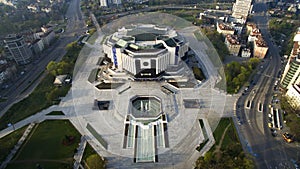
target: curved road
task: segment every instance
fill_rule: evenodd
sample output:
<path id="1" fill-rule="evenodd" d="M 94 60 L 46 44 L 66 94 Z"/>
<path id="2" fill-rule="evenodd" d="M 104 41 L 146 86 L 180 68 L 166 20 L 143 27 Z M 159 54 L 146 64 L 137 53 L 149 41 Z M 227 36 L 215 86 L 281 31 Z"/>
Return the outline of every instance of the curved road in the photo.
<path id="1" fill-rule="evenodd" d="M 268 114 L 270 110 L 268 107 L 273 93 L 273 85 L 276 80 L 277 73 L 281 67 L 280 56 L 277 47 L 272 42 L 270 38 L 271 36 L 268 30 L 268 18 L 266 15 L 267 7 L 265 3 L 255 3 L 253 9 L 255 12 L 253 19 L 260 29 L 269 47 L 268 55 L 266 57 L 259 67 L 256 75 L 254 75 L 253 80 L 246 95 L 242 96 L 238 99 L 236 107 L 237 113 L 237 117 L 242 123 L 239 128 L 243 135 L 241 139 L 245 149 L 254 156 L 258 168 L 266 169 L 267 168 L 294 168 L 294 166 L 290 159 L 299 160 L 297 152 L 300 152 L 299 148 L 294 144 L 287 144 L 283 141 L 281 136 L 277 136 L 281 139 L 275 139 L 271 134 L 271 132 L 267 125 L 268 121 Z M 258 111 L 258 106 L 262 106 L 262 112 Z M 247 107 L 250 102 L 250 108 Z"/>

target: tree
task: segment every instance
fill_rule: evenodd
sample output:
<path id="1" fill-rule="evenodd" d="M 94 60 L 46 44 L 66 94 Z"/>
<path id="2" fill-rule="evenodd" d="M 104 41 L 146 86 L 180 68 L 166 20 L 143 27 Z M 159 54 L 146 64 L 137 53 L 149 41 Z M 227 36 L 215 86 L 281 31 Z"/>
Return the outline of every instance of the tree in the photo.
<path id="1" fill-rule="evenodd" d="M 57 63 L 53 61 L 50 61 L 47 66 L 46 68 L 49 73 L 54 76 L 58 75 L 57 74 L 56 70 L 57 68 Z"/>
<path id="2" fill-rule="evenodd" d="M 72 42 L 68 44 L 67 43 L 66 49 L 67 51 L 72 50 L 75 48 L 76 48 L 77 44 L 77 42 L 75 41 L 73 42 Z"/>

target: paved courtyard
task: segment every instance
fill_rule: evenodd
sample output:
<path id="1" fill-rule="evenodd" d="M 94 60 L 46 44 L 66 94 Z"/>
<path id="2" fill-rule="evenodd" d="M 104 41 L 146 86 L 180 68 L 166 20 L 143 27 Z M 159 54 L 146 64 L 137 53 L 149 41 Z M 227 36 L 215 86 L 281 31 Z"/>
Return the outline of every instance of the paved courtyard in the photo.
<path id="1" fill-rule="evenodd" d="M 108 168 L 193 168 L 193 165 L 197 158 L 208 150 L 215 143 L 212 134 L 222 116 L 232 116 L 232 109 L 237 97 L 233 96 L 227 96 L 221 91 L 214 87 L 216 82 L 220 80 L 218 73 L 218 68 L 215 68 L 205 52 L 207 46 L 197 40 L 193 32 L 199 28 L 192 26 L 177 31 L 186 38 L 190 45 L 190 47 L 195 53 L 200 64 L 205 65 L 205 72 L 208 76 L 206 81 L 193 88 L 176 88 L 177 92 L 168 94 L 162 90 L 162 85 L 171 88 L 175 87 L 164 81 L 145 81 L 141 82 L 131 81 L 126 81 L 124 85 L 115 89 L 110 89 L 100 90 L 95 87 L 99 82 L 91 83 L 87 80 L 92 70 L 99 67 L 97 64 L 99 57 L 103 57 L 101 42 L 106 35 L 98 29 L 98 37 L 94 44 L 86 44 L 79 57 L 75 68 L 73 80 L 72 88 L 66 97 L 62 98 L 61 103 L 57 106 L 53 106 L 14 125 L 16 129 L 30 123 L 42 121 L 48 118 L 56 119 L 56 116 L 50 117 L 44 116 L 51 111 L 63 111 L 65 115 L 64 118 L 69 119 L 79 131 L 99 154 L 108 159 Z M 167 122 L 168 146 L 157 148 L 156 152 L 158 157 L 157 163 L 134 163 L 134 148 L 123 148 L 125 127 L 124 123 L 129 110 L 130 99 L 138 95 L 141 96 L 154 96 L 160 98 L 162 111 L 167 114 Z M 203 119 L 205 129 L 210 140 L 205 148 L 200 152 L 196 151 L 196 147 L 205 139 L 199 123 L 199 119 Z M 112 101 L 113 108 L 107 110 L 99 110 L 93 109 L 95 101 Z M 184 105 L 184 100 L 196 100 L 200 106 L 199 108 L 186 108 Z M 0 132 L 0 138 L 11 132 L 11 127 Z M 193 76 L 191 70 L 184 73 L 188 76 Z"/>

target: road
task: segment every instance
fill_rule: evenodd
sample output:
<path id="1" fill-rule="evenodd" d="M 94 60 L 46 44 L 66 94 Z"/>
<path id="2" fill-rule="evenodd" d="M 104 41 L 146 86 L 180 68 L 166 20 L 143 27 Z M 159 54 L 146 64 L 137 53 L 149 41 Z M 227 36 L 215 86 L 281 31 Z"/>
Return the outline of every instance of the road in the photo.
<path id="1" fill-rule="evenodd" d="M 38 59 L 34 61 L 30 64 L 26 66 L 26 73 L 21 77 L 14 82 L 10 87 L 6 89 L 1 91 L 0 95 L 7 97 L 6 101 L 0 103 L 0 117 L 15 103 L 19 101 L 28 96 L 39 83 L 45 75 L 44 71 L 47 65 L 51 61 L 59 61 L 66 53 L 65 46 L 71 42 L 76 41 L 77 37 L 73 35 L 79 35 L 86 31 L 87 29 L 84 22 L 80 8 L 80 0 L 72 0 L 69 5 L 69 7 L 65 16 L 68 18 L 67 22 L 66 31 L 62 34 L 58 40 L 54 42 L 54 44 L 44 51 L 42 55 Z"/>
<path id="2" fill-rule="evenodd" d="M 259 67 L 256 74 L 252 79 L 253 80 L 246 95 L 242 95 L 238 100 L 236 106 L 236 115 L 242 124 L 238 127 L 243 136 L 241 140 L 246 150 L 255 157 L 257 168 L 292 168 L 294 167 L 290 159 L 299 159 L 299 148 L 294 144 L 289 144 L 285 143 L 280 135 L 276 138 L 273 137 L 270 130 L 267 125 L 269 109 L 268 106 L 274 92 L 273 88 L 278 72 L 281 67 L 281 58 L 277 46 L 273 44 L 268 28 L 268 16 L 266 16 L 267 7 L 265 3 L 255 3 L 253 9 L 256 13 L 252 18 L 254 22 L 258 25 L 269 47 L 268 53 L 266 57 Z M 262 112 L 257 110 L 261 103 L 262 107 Z M 246 107 L 250 102 L 250 109 Z"/>

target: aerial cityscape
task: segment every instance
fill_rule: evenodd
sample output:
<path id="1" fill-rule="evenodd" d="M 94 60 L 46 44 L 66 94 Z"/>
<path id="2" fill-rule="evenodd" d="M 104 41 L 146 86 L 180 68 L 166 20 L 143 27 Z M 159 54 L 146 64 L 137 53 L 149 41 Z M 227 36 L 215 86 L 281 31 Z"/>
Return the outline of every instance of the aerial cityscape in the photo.
<path id="1" fill-rule="evenodd" d="M 221 1 L 191 0 L 102 0 L 98 1 L 78 0 L 0 0 L 0 169 L 47 169 L 72 168 L 76 169 L 133 168 L 158 168 L 193 169 L 208 168 L 287 169 L 300 167 L 300 3 L 296 0 L 285 1 L 257 0 L 229 0 Z"/>

